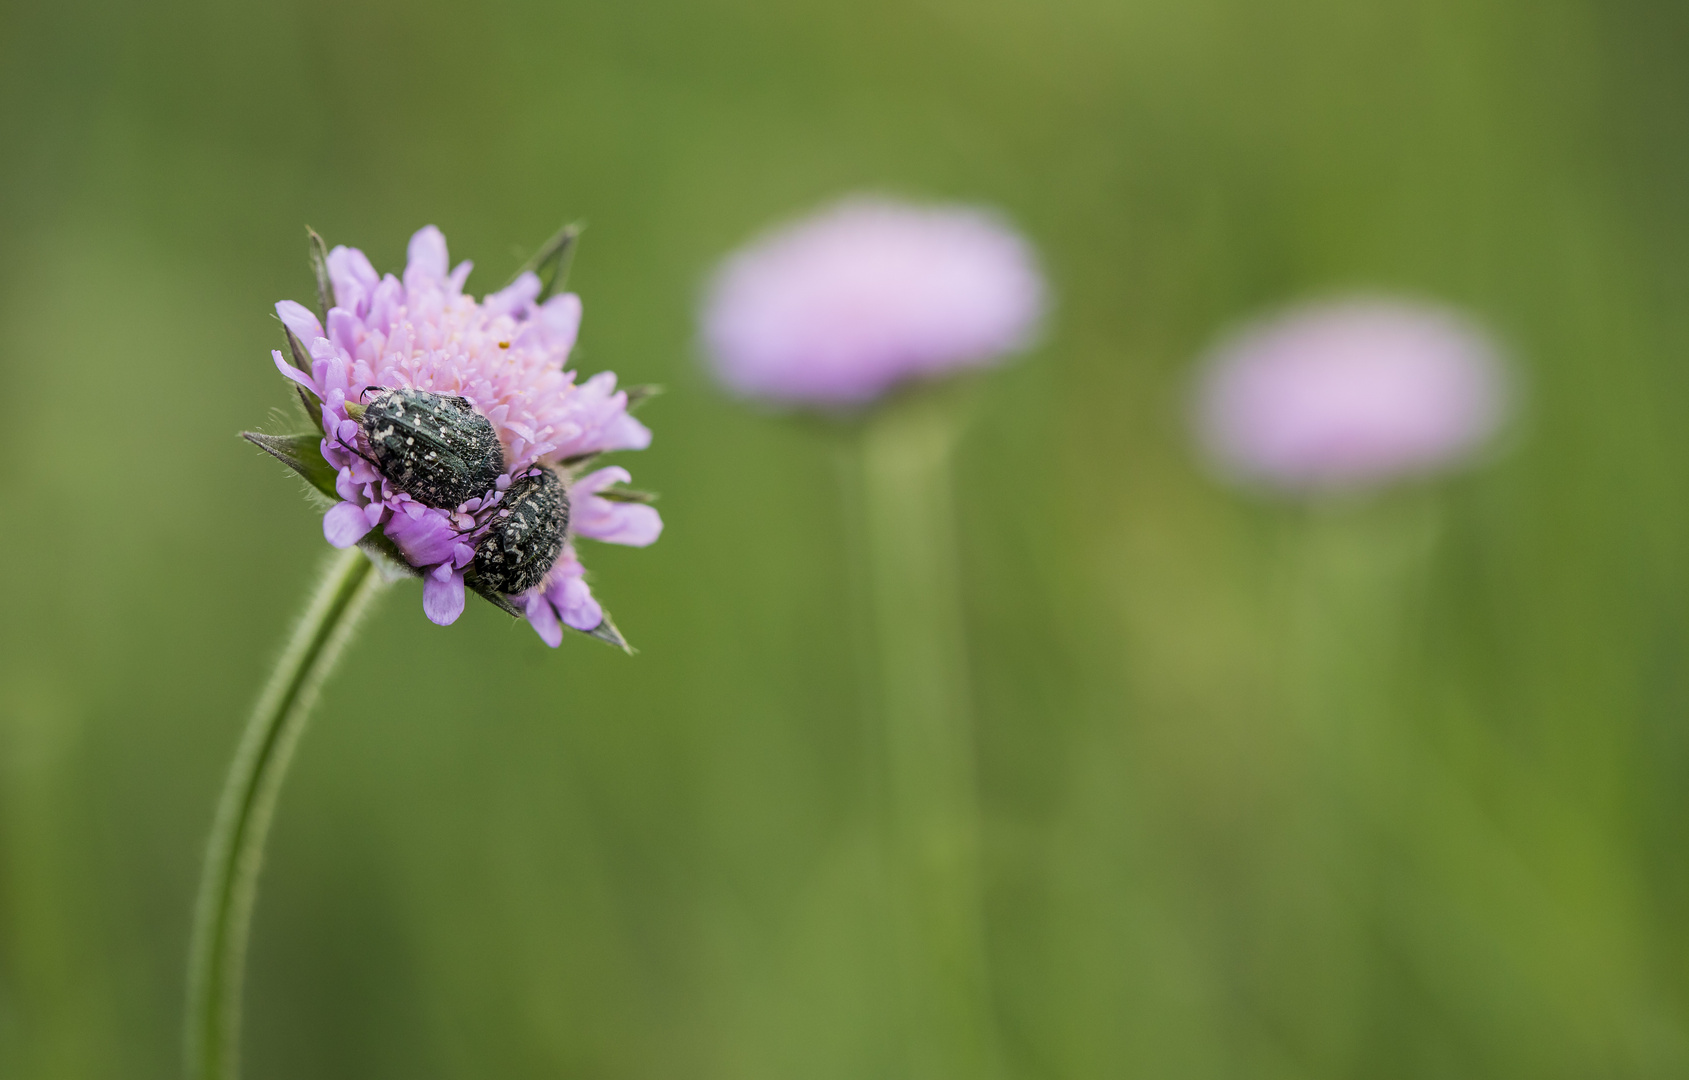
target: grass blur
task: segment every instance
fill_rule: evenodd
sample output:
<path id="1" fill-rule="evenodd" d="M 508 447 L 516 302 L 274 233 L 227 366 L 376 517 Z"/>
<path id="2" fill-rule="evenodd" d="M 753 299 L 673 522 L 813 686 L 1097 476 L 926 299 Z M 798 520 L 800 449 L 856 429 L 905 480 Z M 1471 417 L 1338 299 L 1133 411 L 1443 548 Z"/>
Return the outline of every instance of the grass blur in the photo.
<path id="1" fill-rule="evenodd" d="M 189 907 L 214 797 L 246 712 L 326 550 L 295 480 L 234 436 L 287 404 L 270 304 L 310 296 L 302 224 L 396 269 L 415 227 L 438 223 L 485 292 L 566 219 L 590 222 L 570 281 L 587 303 L 579 366 L 672 387 L 643 413 L 658 441 L 627 461 L 639 486 L 662 491 L 667 533 L 653 549 L 582 552 L 637 658 L 573 635 L 556 654 L 483 603 L 448 631 L 426 623 L 415 584 L 389 595 L 328 690 L 284 791 L 259 898 L 247 1001 L 249 1078 L 897 1077 L 899 1019 L 888 1000 L 843 522 L 829 432 L 726 402 L 697 368 L 692 308 L 712 260 L 769 221 L 858 188 L 1000 204 L 1042 248 L 1061 304 L 1040 352 L 982 385 L 956 464 L 984 820 L 987 936 L 1005 1057 L 1014 1077 L 1674 1077 L 1689 1074 L 1689 314 L 1687 14 L 1670 0 L 867 0 L 850 6 L 751 0 L 614 4 L 0 0 L 0 345 L 4 601 L 0 618 L 0 1076 L 15 1080 L 175 1076 Z M 1180 411 L 1190 359 L 1232 321 L 1284 301 L 1355 287 L 1401 290 L 1465 305 L 1510 340 L 1529 389 L 1513 444 L 1486 468 L 1434 488 L 1316 512 L 1258 502 L 1216 487 L 1189 451 Z"/>

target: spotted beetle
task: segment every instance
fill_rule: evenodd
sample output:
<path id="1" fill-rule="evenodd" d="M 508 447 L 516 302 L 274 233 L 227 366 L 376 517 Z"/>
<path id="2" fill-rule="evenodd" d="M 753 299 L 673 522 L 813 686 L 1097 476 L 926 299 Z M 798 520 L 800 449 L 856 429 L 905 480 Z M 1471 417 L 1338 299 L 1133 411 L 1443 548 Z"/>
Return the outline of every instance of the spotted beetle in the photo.
<path id="1" fill-rule="evenodd" d="M 556 471 L 542 467 L 537 472 L 516 479 L 505 493 L 487 536 L 479 543 L 474 560 L 474 570 L 481 583 L 503 594 L 519 594 L 537 585 L 556 562 L 562 551 L 570 508 L 567 492 Z"/>
<path id="2" fill-rule="evenodd" d="M 357 420 L 369 443 L 374 465 L 385 479 L 425 506 L 449 509 L 491 490 L 505 467 L 502 446 L 491 423 L 466 398 L 407 388 L 382 389 L 367 400 Z"/>

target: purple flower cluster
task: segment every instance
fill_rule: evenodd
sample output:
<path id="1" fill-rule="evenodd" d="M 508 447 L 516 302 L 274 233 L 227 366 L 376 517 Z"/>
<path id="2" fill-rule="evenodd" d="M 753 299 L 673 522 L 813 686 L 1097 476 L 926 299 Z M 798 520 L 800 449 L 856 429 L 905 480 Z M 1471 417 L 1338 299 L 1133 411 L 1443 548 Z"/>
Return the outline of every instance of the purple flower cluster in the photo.
<path id="1" fill-rule="evenodd" d="M 1496 432 L 1505 416 L 1508 396 L 1504 369 L 1493 341 L 1469 321 L 1446 309 L 1394 300 L 1358 299 L 1307 306 L 1250 326 L 1223 342 L 1205 365 L 1197 418 L 1198 434 L 1219 466 L 1234 477 L 1287 491 L 1314 492 L 1367 487 L 1452 466 L 1470 457 Z"/>
<path id="2" fill-rule="evenodd" d="M 902 384 L 994 363 L 1031 342 L 1047 305 L 1046 288 L 1030 245 L 988 210 L 948 205 L 929 207 L 857 196 L 768 233 L 724 259 L 711 280 L 701 312 L 701 335 L 718 379 L 737 395 L 786 405 L 838 409 L 866 406 Z M 1197 435 L 1223 472 L 1246 483 L 1309 494 L 1365 487 L 1452 467 L 1473 456 L 1497 433 L 1509 409 L 1508 374 L 1494 343 L 1480 327 L 1448 309 L 1389 298 L 1347 300 L 1295 309 L 1251 326 L 1223 341 L 1205 363 L 1196 418 Z"/>
<path id="3" fill-rule="evenodd" d="M 539 585 L 510 600 L 551 647 L 560 644 L 563 625 L 593 633 L 605 622 L 571 540 L 576 536 L 632 546 L 650 545 L 663 530 L 658 511 L 645 504 L 603 498 L 603 491 L 630 478 L 626 470 L 610 466 L 570 480 L 567 467 L 603 452 L 645 449 L 652 433 L 627 412 L 627 394 L 616 389 L 616 375 L 605 371 L 579 384 L 564 368 L 577 336 L 582 310 L 578 296 L 564 293 L 539 302 L 543 284 L 532 272 L 478 302 L 462 291 L 472 264 L 449 267 L 446 240 L 430 225 L 411 237 L 404 276 L 379 276 L 361 250 L 336 246 L 325 260 L 334 298 L 324 325 L 307 307 L 287 300 L 276 305 L 281 320 L 309 353 L 308 373 L 276 351 L 277 368 L 321 402 L 323 459 L 338 472 L 334 487 L 340 501 L 324 515 L 324 535 L 334 547 L 350 547 L 378 528 L 409 564 L 424 575 L 424 611 L 433 622 L 447 626 L 461 614 L 465 601 L 465 575 L 511 481 L 539 468 L 557 468 L 568 483 L 573 513 L 563 553 Z M 493 489 L 454 508 L 428 508 L 384 479 L 371 464 L 367 439 L 346 409 L 375 387 L 416 389 L 464 397 L 490 421 L 502 444 L 507 467 Z"/>
<path id="4" fill-rule="evenodd" d="M 721 381 L 738 394 L 785 404 L 838 408 L 866 404 L 902 383 L 993 363 L 1031 343 L 1045 305 L 1045 285 L 1030 245 L 991 212 L 956 206 L 921 207 L 879 199 L 853 198 L 760 239 L 728 259 L 715 276 L 703 311 L 703 337 Z"/>

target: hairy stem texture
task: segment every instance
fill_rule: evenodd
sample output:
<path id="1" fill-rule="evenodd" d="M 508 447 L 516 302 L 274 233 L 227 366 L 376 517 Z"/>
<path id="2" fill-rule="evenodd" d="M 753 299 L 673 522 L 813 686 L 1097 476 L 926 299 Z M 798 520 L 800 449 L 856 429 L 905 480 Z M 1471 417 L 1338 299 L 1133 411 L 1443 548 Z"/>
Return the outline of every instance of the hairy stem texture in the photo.
<path id="1" fill-rule="evenodd" d="M 265 840 L 285 772 L 320 689 L 372 599 L 384 588 L 381 576 L 362 552 L 354 547 L 336 555 L 277 664 L 246 727 L 220 796 L 206 855 L 194 917 L 189 962 L 185 1044 L 189 1080 L 236 1080 L 239 1067 L 240 1008 L 245 957 Z"/>

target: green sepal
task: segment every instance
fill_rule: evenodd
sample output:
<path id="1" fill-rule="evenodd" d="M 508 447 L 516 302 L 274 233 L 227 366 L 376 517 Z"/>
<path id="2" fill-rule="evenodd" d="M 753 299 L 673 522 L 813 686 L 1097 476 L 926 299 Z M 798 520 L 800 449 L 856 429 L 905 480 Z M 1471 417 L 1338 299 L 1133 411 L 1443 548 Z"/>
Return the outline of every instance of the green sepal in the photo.
<path id="1" fill-rule="evenodd" d="M 467 588 L 501 610 L 515 618 L 525 619 L 525 612 L 511 601 L 509 597 L 483 585 L 472 568 L 466 572 L 464 579 Z M 619 631 L 609 613 L 605 611 L 599 625 L 590 631 L 581 631 L 562 623 L 565 628 L 597 639 L 618 648 L 630 655 L 635 652 Z"/>
<path id="2" fill-rule="evenodd" d="M 286 436 L 276 436 L 253 432 L 242 432 L 242 437 L 290 467 L 300 475 L 315 489 L 330 499 L 340 502 L 340 497 L 334 486 L 339 472 L 323 457 L 321 450 L 321 435 L 317 433 L 304 433 Z"/>
<path id="3" fill-rule="evenodd" d="M 623 487 L 619 485 L 614 485 L 594 493 L 599 497 L 613 502 L 632 503 L 648 505 L 654 503 L 660 497 L 655 493 Z"/>
<path id="4" fill-rule="evenodd" d="M 318 317 L 326 325 L 328 311 L 334 306 L 332 288 L 327 266 L 328 253 L 325 242 L 311 227 L 306 226 L 309 249 L 309 258 L 316 284 L 318 303 Z"/>
<path id="5" fill-rule="evenodd" d="M 312 373 L 311 359 L 305 346 L 287 326 L 283 324 L 284 333 L 287 339 L 289 348 L 288 358 L 291 365 L 296 369 L 308 375 Z"/>
<path id="6" fill-rule="evenodd" d="M 565 458 L 560 461 L 559 465 L 573 474 L 577 474 L 585 466 L 591 464 L 601 455 L 603 451 L 594 451 Z"/>
<path id="7" fill-rule="evenodd" d="M 666 387 L 659 384 L 643 384 L 625 388 L 626 400 L 626 411 L 631 413 L 651 399 L 666 392 Z"/>
<path id="8" fill-rule="evenodd" d="M 584 223 L 577 222 L 566 225 L 555 234 L 513 274 L 506 287 L 525 273 L 534 272 L 541 278 L 542 288 L 536 302 L 543 302 L 566 285 L 576 243 L 584 227 Z"/>
<path id="9" fill-rule="evenodd" d="M 288 342 L 290 363 L 297 369 L 309 375 L 312 371 L 309 354 L 304 345 L 284 323 L 283 328 Z M 302 386 L 295 382 L 294 387 L 307 416 L 321 432 L 323 428 L 322 417 L 322 404 Z"/>
<path id="10" fill-rule="evenodd" d="M 636 650 L 630 646 L 618 629 L 608 611 L 603 609 L 603 617 L 599 625 L 590 631 L 577 631 L 607 643 L 620 649 L 628 655 L 633 655 Z"/>

